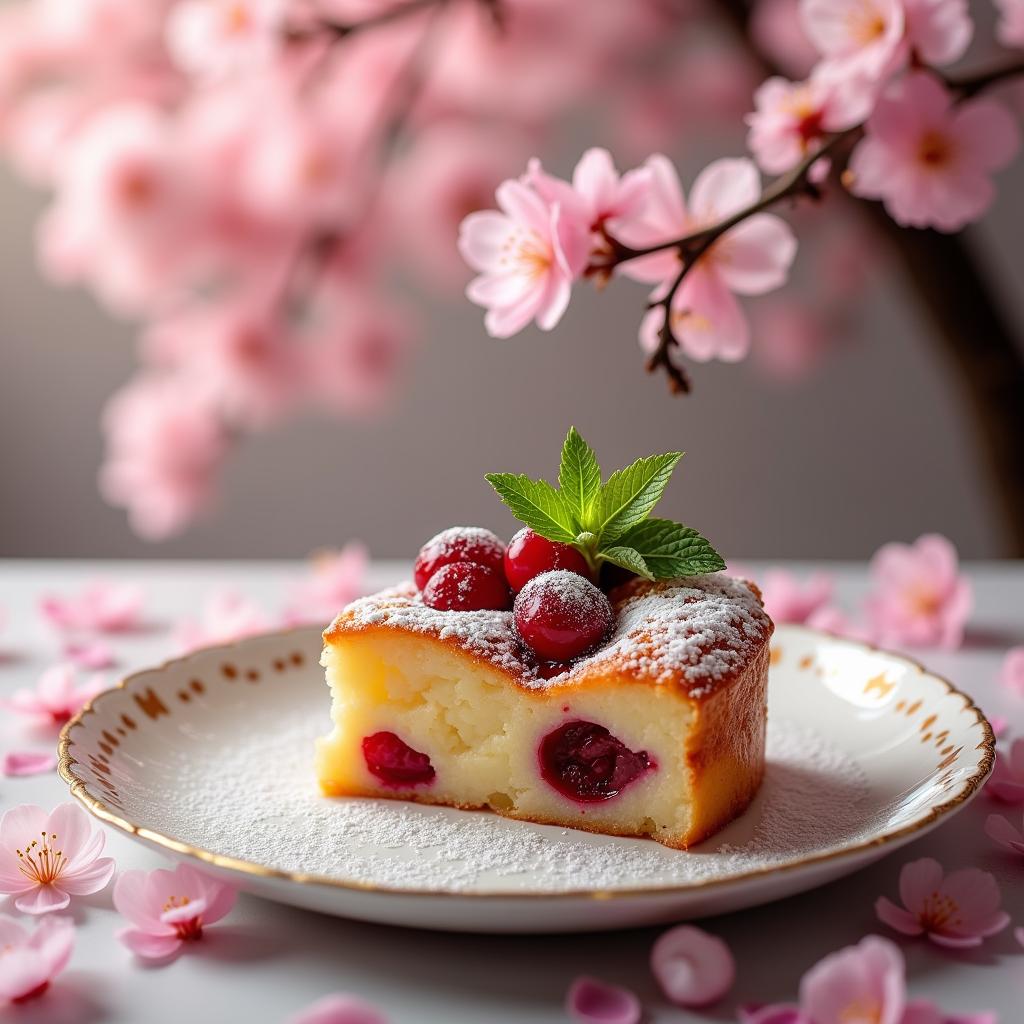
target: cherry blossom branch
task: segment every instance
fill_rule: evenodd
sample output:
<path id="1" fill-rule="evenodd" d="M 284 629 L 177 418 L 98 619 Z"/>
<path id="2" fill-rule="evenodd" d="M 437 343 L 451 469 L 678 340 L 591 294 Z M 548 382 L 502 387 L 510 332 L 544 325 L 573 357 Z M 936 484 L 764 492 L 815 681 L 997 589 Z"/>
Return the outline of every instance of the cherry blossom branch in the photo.
<path id="1" fill-rule="evenodd" d="M 991 69 L 963 78 L 942 76 L 944 83 L 949 90 L 959 93 L 959 99 L 967 99 L 989 87 L 1019 76 L 1024 75 L 1024 61 L 1019 60 L 1004 65 L 1000 67 Z"/>
<path id="2" fill-rule="evenodd" d="M 663 296 L 650 304 L 649 309 L 663 309 L 663 320 L 658 332 L 658 345 L 646 362 L 647 372 L 665 371 L 672 394 L 689 393 L 691 386 L 689 375 L 672 359 L 672 350 L 680 346 L 672 327 L 672 306 L 678 292 L 691 269 L 725 233 L 751 217 L 787 199 L 804 196 L 819 200 L 822 192 L 811 179 L 811 172 L 817 163 L 840 145 L 857 137 L 864 130 L 861 124 L 828 137 L 790 171 L 771 182 L 756 201 L 718 222 L 681 237 L 642 248 L 630 247 L 605 231 L 604 235 L 609 247 L 608 261 L 590 268 L 590 272 L 606 275 L 619 264 L 668 250 L 677 250 L 681 263 L 680 269 Z M 949 88 L 958 93 L 959 100 L 965 100 L 988 87 L 1024 73 L 1024 60 L 994 69 L 989 69 L 961 79 L 943 79 Z"/>
<path id="3" fill-rule="evenodd" d="M 853 137 L 861 130 L 857 127 L 831 136 L 790 171 L 771 182 L 756 201 L 718 222 L 676 239 L 639 249 L 627 246 L 605 232 L 611 251 L 610 263 L 600 268 L 605 271 L 621 263 L 671 249 L 677 249 L 681 263 L 680 269 L 663 296 L 650 305 L 650 309 L 663 308 L 663 321 L 658 333 L 659 344 L 645 364 L 648 372 L 665 371 L 672 393 L 687 393 L 692 389 L 689 375 L 672 358 L 672 349 L 679 344 L 672 328 L 672 304 L 688 273 L 724 234 L 747 219 L 787 199 L 805 196 L 815 199 L 820 198 L 820 190 L 811 179 L 811 173 L 816 164 L 840 144 Z"/>

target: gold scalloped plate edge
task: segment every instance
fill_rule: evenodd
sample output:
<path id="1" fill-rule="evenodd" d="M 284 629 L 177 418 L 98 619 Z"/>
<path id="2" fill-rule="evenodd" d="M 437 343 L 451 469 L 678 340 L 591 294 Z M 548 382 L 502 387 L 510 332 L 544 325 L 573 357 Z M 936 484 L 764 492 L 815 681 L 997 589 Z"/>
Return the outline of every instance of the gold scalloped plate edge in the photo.
<path id="1" fill-rule="evenodd" d="M 88 789 L 88 784 L 74 773 L 73 766 L 78 763 L 71 754 L 72 732 L 85 723 L 107 696 L 130 689 L 144 677 L 219 652 L 229 653 L 252 641 L 303 635 L 312 632 L 313 627 L 302 626 L 248 636 L 233 642 L 203 647 L 128 674 L 85 704 L 62 728 L 58 742 L 58 774 L 68 785 L 72 796 L 92 815 L 121 832 L 174 855 L 187 857 L 218 869 L 262 879 L 274 879 L 301 885 L 400 898 L 411 897 L 438 900 L 638 900 L 690 894 L 736 886 L 758 879 L 783 876 L 818 865 L 854 859 L 887 846 L 895 848 L 938 826 L 943 819 L 963 808 L 979 791 L 995 764 L 995 738 L 990 724 L 973 699 L 944 677 L 934 673 L 914 658 L 823 630 L 786 623 L 785 630 L 843 644 L 867 654 L 879 654 L 896 661 L 945 688 L 945 695 L 963 699 L 962 713 L 974 713 L 975 720 L 967 728 L 980 727 L 982 739 L 974 748 L 983 752 L 973 772 L 960 781 L 957 792 L 949 799 L 928 809 L 919 819 L 849 846 L 810 855 L 779 865 L 754 869 L 724 878 L 664 886 L 543 892 L 520 891 L 507 889 L 457 892 L 385 886 L 327 876 L 290 872 L 212 852 L 126 819 Z"/>

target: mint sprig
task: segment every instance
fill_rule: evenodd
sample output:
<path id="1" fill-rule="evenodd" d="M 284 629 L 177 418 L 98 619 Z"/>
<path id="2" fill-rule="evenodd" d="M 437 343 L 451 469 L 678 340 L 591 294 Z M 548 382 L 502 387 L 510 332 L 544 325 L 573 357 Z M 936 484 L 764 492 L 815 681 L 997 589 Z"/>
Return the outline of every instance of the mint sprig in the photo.
<path id="1" fill-rule="evenodd" d="M 577 430 L 571 427 L 562 449 L 558 489 L 545 481 L 508 473 L 486 474 L 486 478 L 518 520 L 549 540 L 575 546 L 595 572 L 607 561 L 652 581 L 712 573 L 725 568 L 725 561 L 705 538 L 693 529 L 670 520 L 650 517 L 683 453 L 674 452 L 642 458 L 623 470 L 615 471 L 604 484 L 596 455 Z"/>

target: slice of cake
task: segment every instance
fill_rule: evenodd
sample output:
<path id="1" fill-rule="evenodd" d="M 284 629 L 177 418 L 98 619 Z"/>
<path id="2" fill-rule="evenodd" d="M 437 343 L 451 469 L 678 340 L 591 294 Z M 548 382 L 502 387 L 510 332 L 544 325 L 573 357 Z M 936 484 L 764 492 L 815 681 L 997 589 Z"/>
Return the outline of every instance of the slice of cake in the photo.
<path id="1" fill-rule="evenodd" d="M 496 566 L 460 561 L 432 565 L 422 592 L 412 583 L 359 600 L 343 611 L 325 633 L 324 664 L 333 699 L 333 731 L 317 745 L 317 773 L 325 794 L 384 797 L 467 808 L 488 808 L 505 816 L 617 835 L 648 836 L 670 847 L 685 848 L 711 835 L 742 811 L 754 796 L 763 777 L 769 640 L 773 629 L 755 586 L 720 574 L 656 582 L 635 579 L 605 595 L 580 572 L 560 568 L 529 578 L 512 609 L 506 581 Z"/>

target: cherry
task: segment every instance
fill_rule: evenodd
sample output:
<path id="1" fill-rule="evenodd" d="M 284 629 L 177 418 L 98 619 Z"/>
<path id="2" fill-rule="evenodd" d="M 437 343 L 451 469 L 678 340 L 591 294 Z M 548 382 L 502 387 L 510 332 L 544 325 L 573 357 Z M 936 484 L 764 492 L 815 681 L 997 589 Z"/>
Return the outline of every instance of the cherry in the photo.
<path id="1" fill-rule="evenodd" d="M 450 611 L 508 610 L 510 602 L 510 594 L 503 576 L 479 564 L 471 562 L 456 562 L 444 566 L 432 576 L 423 589 L 422 598 L 425 605 L 438 610 Z"/>
<path id="2" fill-rule="evenodd" d="M 453 527 L 441 532 L 424 544 L 419 553 L 415 564 L 414 577 L 418 589 L 423 590 L 430 579 L 438 570 L 449 564 L 470 562 L 480 564 L 500 574 L 504 571 L 503 566 L 505 546 L 501 540 L 489 530 L 475 527 Z"/>
<path id="3" fill-rule="evenodd" d="M 514 602 L 514 623 L 520 638 L 544 661 L 564 662 L 583 654 L 601 642 L 612 627 L 614 615 L 607 597 L 585 577 L 567 570 L 554 570 L 534 577 L 521 590 Z"/>
<path id="4" fill-rule="evenodd" d="M 557 791 L 573 800 L 586 803 L 603 801 L 614 797 L 643 773 L 654 766 L 646 751 L 632 751 L 605 728 L 595 723 L 577 720 L 563 724 L 544 737 L 538 751 L 541 775 Z"/>
<path id="5" fill-rule="evenodd" d="M 586 577 L 594 582 L 593 576 L 584 556 L 572 546 L 551 541 L 541 536 L 525 526 L 510 541 L 504 557 L 504 567 L 506 578 L 514 592 L 521 590 L 529 580 L 542 573 L 557 569 L 565 569 Z"/>
<path id="6" fill-rule="evenodd" d="M 435 776 L 435 770 L 431 765 L 429 756 L 410 747 L 393 732 L 382 731 L 363 738 L 362 749 L 365 762 L 369 772 L 386 785 L 398 787 L 412 786 L 432 781 Z"/>

